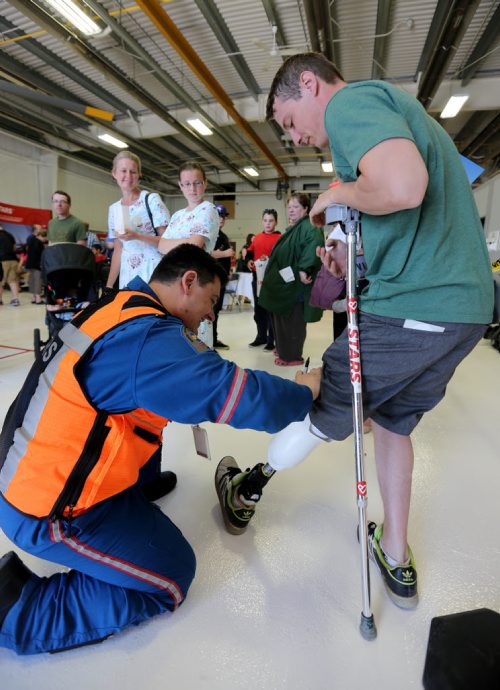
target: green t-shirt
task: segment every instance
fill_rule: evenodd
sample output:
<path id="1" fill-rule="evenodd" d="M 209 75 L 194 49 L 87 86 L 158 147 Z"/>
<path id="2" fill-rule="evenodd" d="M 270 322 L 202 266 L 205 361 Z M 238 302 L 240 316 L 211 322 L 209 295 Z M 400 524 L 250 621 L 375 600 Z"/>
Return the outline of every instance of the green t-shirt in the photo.
<path id="1" fill-rule="evenodd" d="M 55 218 L 48 222 L 47 237 L 49 243 L 72 242 L 77 242 L 86 239 L 86 231 L 83 222 L 75 216 L 70 215 L 63 219 Z"/>
<path id="2" fill-rule="evenodd" d="M 373 147 L 387 139 L 404 138 L 414 142 L 424 161 L 429 175 L 428 187 L 422 204 L 417 208 L 376 216 L 363 213 L 361 226 L 369 285 L 360 298 L 360 308 L 366 312 L 389 317 L 464 323 L 489 323 L 492 317 L 493 301 L 492 277 L 483 230 L 465 171 L 453 142 L 439 124 L 429 116 L 414 97 L 383 81 L 364 81 L 345 86 L 334 94 L 325 110 L 325 124 L 338 177 L 345 182 L 357 180 L 359 160 Z"/>

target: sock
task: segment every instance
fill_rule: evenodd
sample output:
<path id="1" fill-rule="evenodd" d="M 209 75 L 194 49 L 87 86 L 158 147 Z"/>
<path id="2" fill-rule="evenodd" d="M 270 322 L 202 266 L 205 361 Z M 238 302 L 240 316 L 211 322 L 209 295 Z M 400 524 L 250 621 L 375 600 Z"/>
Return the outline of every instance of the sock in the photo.
<path id="1" fill-rule="evenodd" d="M 384 550 L 382 546 L 379 541 L 379 545 L 385 560 L 390 567 L 392 568 L 400 566 L 408 566 L 410 563 L 410 558 L 408 557 L 404 562 L 400 562 L 394 559 Z"/>
<path id="2" fill-rule="evenodd" d="M 252 500 L 253 497 L 246 498 L 239 493 L 242 485 L 239 485 L 230 489 L 230 500 L 232 504 L 235 509 L 244 508 L 250 508 L 256 505 L 256 503 L 260 497 L 260 495 L 256 495 L 256 500 Z"/>

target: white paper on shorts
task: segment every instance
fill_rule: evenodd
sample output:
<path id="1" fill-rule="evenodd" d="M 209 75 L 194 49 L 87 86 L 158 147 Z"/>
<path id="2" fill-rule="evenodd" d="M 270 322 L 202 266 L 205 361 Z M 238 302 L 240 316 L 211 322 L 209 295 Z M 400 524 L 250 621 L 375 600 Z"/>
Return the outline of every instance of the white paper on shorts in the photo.
<path id="1" fill-rule="evenodd" d="M 279 271 L 279 273 L 283 279 L 285 283 L 293 282 L 295 279 L 293 271 L 291 267 L 287 266 Z"/>
<path id="2" fill-rule="evenodd" d="M 259 296 L 268 262 L 269 261 L 268 257 L 264 257 L 266 258 L 261 258 L 255 261 L 254 263 L 256 270 L 257 286 L 256 291 L 258 296 Z"/>

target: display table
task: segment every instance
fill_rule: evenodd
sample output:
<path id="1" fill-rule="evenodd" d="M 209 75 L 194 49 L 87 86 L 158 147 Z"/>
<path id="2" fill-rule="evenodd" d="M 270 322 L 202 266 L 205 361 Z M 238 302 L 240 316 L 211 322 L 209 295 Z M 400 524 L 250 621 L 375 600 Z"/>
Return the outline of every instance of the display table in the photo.
<path id="1" fill-rule="evenodd" d="M 254 307 L 254 299 L 252 287 L 253 273 L 239 273 L 239 276 L 236 288 L 236 293 L 239 297 L 243 297 L 248 299 Z"/>
<path id="2" fill-rule="evenodd" d="M 239 273 L 237 279 L 231 280 L 227 283 L 226 290 L 224 297 L 223 308 L 226 309 L 232 309 L 233 305 L 237 304 L 238 308 L 241 309 L 241 304 L 245 302 L 245 298 L 249 300 L 252 306 L 254 306 L 254 302 L 252 286 L 253 273 Z"/>

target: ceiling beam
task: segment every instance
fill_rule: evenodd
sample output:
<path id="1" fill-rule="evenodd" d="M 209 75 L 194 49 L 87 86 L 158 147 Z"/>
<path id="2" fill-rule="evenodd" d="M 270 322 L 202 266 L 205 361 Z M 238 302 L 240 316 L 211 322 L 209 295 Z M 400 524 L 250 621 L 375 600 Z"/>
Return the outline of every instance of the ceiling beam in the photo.
<path id="1" fill-rule="evenodd" d="M 193 98 L 159 65 L 130 33 L 124 29 L 122 23 L 117 21 L 95 0 L 86 0 L 87 3 L 96 14 L 112 31 L 133 53 L 134 57 L 147 69 L 152 71 L 152 76 L 184 105 L 194 113 L 202 116 L 208 126 L 212 127 L 229 147 L 237 151 L 244 159 L 248 158 L 248 154 L 224 132 L 222 128 L 201 108 L 200 103 Z"/>
<path id="2" fill-rule="evenodd" d="M 333 38 L 332 25 L 329 9 L 329 3 L 322 0 L 315 0 L 315 14 L 320 33 L 320 43 L 322 47 L 322 51 L 326 58 L 333 62 L 334 60 L 334 56 L 332 38 Z"/>
<path id="3" fill-rule="evenodd" d="M 276 26 L 276 34 L 275 36 L 277 45 L 283 47 L 286 45 L 286 40 L 284 34 L 282 25 L 273 2 L 272 0 L 261 0 L 265 12 L 269 22 L 271 26 Z"/>
<path id="4" fill-rule="evenodd" d="M 37 57 L 45 63 L 49 65 L 54 65 L 59 72 L 84 88 L 89 92 L 93 94 L 119 112 L 131 112 L 133 117 L 137 118 L 138 114 L 125 103 L 97 85 L 91 80 L 59 58 L 56 54 L 44 47 L 37 41 L 31 38 L 24 38 L 22 42 L 22 47 Z M 11 36 L 23 36 L 23 32 L 17 29 L 14 24 L 0 17 L 0 31 L 8 31 Z M 18 2 L 14 1 L 9 3 L 14 6 L 24 15 L 28 17 L 37 24 L 37 19 L 27 13 L 26 3 L 22 2 Z"/>
<path id="5" fill-rule="evenodd" d="M 27 139 L 39 145 L 43 145 L 57 152 L 64 151 L 64 147 L 58 146 L 51 140 L 55 138 L 70 147 L 73 159 L 86 161 L 90 159 L 104 172 L 109 173 L 112 166 L 112 162 L 116 152 L 111 150 L 89 135 L 83 135 L 47 119 L 47 115 L 39 113 L 29 104 L 23 101 L 21 107 L 4 101 L 0 103 L 0 112 L 5 121 L 4 128 L 11 133 L 24 133 Z M 159 164 L 162 160 L 161 154 L 148 145 L 142 146 L 130 141 L 130 150 L 141 155 L 142 169 L 147 176 L 160 182 L 166 190 L 171 189 L 177 191 L 177 174 L 169 175 L 163 173 Z"/>
<path id="6" fill-rule="evenodd" d="M 226 53 L 229 53 L 228 57 L 242 80 L 256 101 L 261 90 L 255 78 L 249 69 L 245 59 L 240 53 L 239 47 L 230 33 L 222 15 L 217 6 L 213 0 L 195 0 L 197 6 L 219 42 Z"/>
<path id="7" fill-rule="evenodd" d="M 74 101 L 83 105 L 83 101 L 76 97 L 70 92 L 58 86 L 35 71 L 29 68 L 9 55 L 0 52 L 0 71 L 16 80 L 30 87 L 34 87 L 60 98 Z M 88 123 L 78 119 L 79 127 L 87 127 Z M 77 122 L 77 120 L 68 114 L 68 120 Z"/>
<path id="8" fill-rule="evenodd" d="M 476 138 L 463 149 L 462 154 L 467 157 L 474 154 L 492 138 L 497 135 L 500 129 L 500 113 L 498 113 Z M 497 146 L 490 152 L 489 159 L 499 154 L 499 147 Z"/>
<path id="9" fill-rule="evenodd" d="M 316 12 L 314 0 L 304 0 L 304 7 L 306 16 L 306 20 L 309 36 L 310 44 L 313 52 L 321 52 L 321 47 L 319 39 L 319 34 L 318 19 L 316 16 Z"/>
<path id="10" fill-rule="evenodd" d="M 331 37 L 333 56 L 333 61 L 340 73 L 341 71 L 341 42 L 337 39 L 340 39 L 340 33 L 337 15 L 337 3 L 333 3 L 329 2 L 329 14 L 331 30 Z"/>
<path id="11" fill-rule="evenodd" d="M 250 125 L 237 111 L 230 97 L 201 60 L 195 51 L 157 0 L 137 0 L 137 3 L 157 28 L 175 49 L 198 78 L 222 106 L 238 126 L 265 156 L 281 177 L 287 179 L 288 175 L 277 159 L 262 140 L 257 135 Z M 246 178 L 247 182 L 251 182 L 251 178 Z"/>
<path id="12" fill-rule="evenodd" d="M 286 47 L 286 40 L 281 22 L 275 7 L 273 0 L 261 0 L 265 12 L 270 25 L 276 27 L 275 41 L 278 47 Z M 274 120 L 270 120 L 268 124 L 269 124 L 279 142 L 280 146 L 292 157 L 292 161 L 296 165 L 298 161 L 295 150 L 290 141 L 282 140 L 283 132 Z M 282 57 L 283 61 L 286 58 Z"/>
<path id="13" fill-rule="evenodd" d="M 481 0 L 455 0 L 441 26 L 441 32 L 436 27 L 436 34 L 439 33 L 439 38 L 436 42 L 432 55 L 423 73 L 418 87 L 417 98 L 427 110 L 433 98 L 460 43 L 471 20 Z"/>
<path id="14" fill-rule="evenodd" d="M 388 36 L 383 34 L 388 34 L 390 28 L 393 0 L 378 0 L 376 25 L 372 65 L 372 70 L 371 79 L 382 79 L 385 75 L 385 70 L 386 54 L 388 42 Z"/>
<path id="15" fill-rule="evenodd" d="M 247 178 L 231 161 L 221 154 L 219 150 L 210 144 L 200 135 L 196 134 L 169 114 L 163 105 L 150 96 L 143 88 L 97 52 L 81 38 L 59 23 L 39 7 L 32 3 L 27 6 L 23 0 L 9 0 L 19 11 L 29 17 L 35 23 L 63 42 L 114 83 L 135 99 L 139 101 L 152 112 L 157 115 L 198 147 L 207 152 L 216 160 L 247 182 L 257 187 L 255 183 Z"/>
<path id="16" fill-rule="evenodd" d="M 440 39 L 448 16 L 454 1 L 455 0 L 438 0 L 420 57 L 414 77 L 414 82 L 418 81 L 421 75 L 430 61 Z"/>
<path id="17" fill-rule="evenodd" d="M 98 118 L 108 121 L 112 120 L 113 114 L 72 100 L 64 99 L 54 96 L 46 94 L 40 91 L 25 87 L 10 81 L 0 79 L 0 92 L 14 93 L 26 99 L 65 110 L 86 115 L 91 117 Z"/>
<path id="18" fill-rule="evenodd" d="M 454 137 L 455 142 L 460 153 L 468 147 L 483 131 L 492 121 L 495 117 L 497 113 L 494 111 L 489 111 L 482 110 L 473 112 L 459 131 Z"/>
<path id="19" fill-rule="evenodd" d="M 464 69 L 460 71 L 458 76 L 462 77 L 461 85 L 466 86 L 472 79 L 487 56 L 487 54 L 495 43 L 500 35 L 500 4 L 499 4 L 471 54 L 467 60 L 467 63 Z"/>

